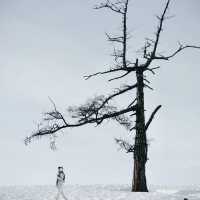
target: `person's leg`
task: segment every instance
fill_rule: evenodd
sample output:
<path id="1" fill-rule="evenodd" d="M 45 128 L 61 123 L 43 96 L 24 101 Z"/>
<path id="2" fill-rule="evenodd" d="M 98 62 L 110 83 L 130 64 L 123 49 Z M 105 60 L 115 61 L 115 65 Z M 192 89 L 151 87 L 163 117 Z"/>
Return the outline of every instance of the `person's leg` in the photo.
<path id="1" fill-rule="evenodd" d="M 58 188 L 57 197 L 56 195 L 56 200 L 59 200 L 60 194 L 60 188 Z"/>
<path id="2" fill-rule="evenodd" d="M 63 187 L 61 190 L 61 194 L 64 199 L 67 200 L 68 200 L 63 191 Z"/>
<path id="3" fill-rule="evenodd" d="M 56 198 L 54 199 L 59 200 L 60 194 L 58 191 Z"/>

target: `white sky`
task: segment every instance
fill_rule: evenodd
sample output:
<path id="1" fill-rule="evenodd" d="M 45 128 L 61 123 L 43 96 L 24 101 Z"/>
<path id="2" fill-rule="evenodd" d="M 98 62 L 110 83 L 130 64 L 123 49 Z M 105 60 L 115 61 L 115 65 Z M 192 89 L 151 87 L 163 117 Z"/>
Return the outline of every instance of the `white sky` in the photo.
<path id="1" fill-rule="evenodd" d="M 132 156 L 118 150 L 113 139 L 119 136 L 127 136 L 126 130 L 114 123 L 107 123 L 98 128 L 91 126 L 65 130 L 57 140 L 58 151 L 52 152 L 49 147 L 49 139 L 45 138 L 34 142 L 28 147 L 23 144 L 23 139 L 32 132 L 41 118 L 41 114 L 50 108 L 49 96 L 55 101 L 59 109 L 63 111 L 70 105 L 82 104 L 88 97 L 92 97 L 96 94 L 108 94 L 111 88 L 106 79 L 100 78 L 84 81 L 82 76 L 105 69 L 106 65 L 112 63 L 112 59 L 109 55 L 112 49 L 106 41 L 104 31 L 117 33 L 120 20 L 117 16 L 103 10 L 99 11 L 91 9 L 99 1 L 93 0 L 43 0 L 0 0 L 0 96 L 1 100 L 0 131 L 1 136 L 0 147 L 1 166 L 0 171 L 0 185 L 55 184 L 57 165 L 63 165 L 68 177 L 68 183 L 72 184 L 117 183 L 131 183 L 132 170 L 133 166 Z M 187 50 L 171 61 L 161 63 L 161 68 L 155 76 L 149 75 L 154 91 L 147 91 L 145 98 L 145 105 L 148 110 L 147 115 L 159 104 L 163 106 L 147 132 L 150 141 L 149 160 L 147 166 L 147 176 L 149 184 L 164 185 L 181 185 L 200 184 L 199 133 L 200 104 L 199 83 L 199 60 L 200 50 Z M 160 45 L 161 51 L 170 52 L 175 48 L 178 41 L 194 44 L 200 44 L 199 10 L 200 6 L 200 0 L 174 0 L 171 5 L 170 14 L 176 16 L 166 22 Z M 142 45 L 145 37 L 153 37 L 157 22 L 155 16 L 160 13 L 166 1 L 162 0 L 147 1 L 143 0 L 132 0 L 129 9 L 129 26 L 133 36 L 130 42 L 130 55 L 135 57 L 135 51 Z M 110 86 L 115 87 L 119 86 L 121 82 L 117 81 Z M 126 104 L 126 98 L 122 98 L 121 102 Z"/>

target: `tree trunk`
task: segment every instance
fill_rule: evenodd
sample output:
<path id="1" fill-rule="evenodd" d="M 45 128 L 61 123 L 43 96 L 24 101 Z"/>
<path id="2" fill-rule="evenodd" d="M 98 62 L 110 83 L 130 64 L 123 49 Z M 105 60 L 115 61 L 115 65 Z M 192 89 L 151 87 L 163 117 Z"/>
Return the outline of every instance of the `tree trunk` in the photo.
<path id="1" fill-rule="evenodd" d="M 144 89 L 143 71 L 139 69 L 136 73 L 137 81 L 137 100 L 136 121 L 136 133 L 134 149 L 134 169 L 133 176 L 132 191 L 137 192 L 148 192 L 146 181 L 145 167 L 147 160 L 147 143 L 145 127 L 144 103 L 144 96 L 143 87 Z"/>

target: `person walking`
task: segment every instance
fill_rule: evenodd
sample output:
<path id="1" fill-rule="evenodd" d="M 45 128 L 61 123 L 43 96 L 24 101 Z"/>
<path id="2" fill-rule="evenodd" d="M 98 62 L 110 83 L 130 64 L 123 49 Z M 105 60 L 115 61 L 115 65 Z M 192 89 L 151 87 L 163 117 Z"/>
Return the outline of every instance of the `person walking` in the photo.
<path id="1" fill-rule="evenodd" d="M 63 191 L 63 187 L 65 180 L 65 174 L 63 170 L 63 167 L 59 166 L 58 168 L 58 172 L 57 177 L 56 186 L 58 190 L 57 197 L 56 195 L 56 200 L 59 200 L 60 195 L 61 197 L 62 195 L 63 199 L 68 200 Z"/>

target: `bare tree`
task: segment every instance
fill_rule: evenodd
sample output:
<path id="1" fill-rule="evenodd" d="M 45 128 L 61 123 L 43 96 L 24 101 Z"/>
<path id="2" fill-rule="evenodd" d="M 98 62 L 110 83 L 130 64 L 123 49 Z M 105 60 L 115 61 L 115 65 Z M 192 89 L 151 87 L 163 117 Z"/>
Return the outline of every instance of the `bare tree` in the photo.
<path id="1" fill-rule="evenodd" d="M 132 153 L 134 160 L 134 166 L 132 187 L 132 191 L 138 191 L 147 192 L 148 190 L 146 181 L 145 168 L 148 157 L 148 149 L 146 133 L 155 115 L 161 107 L 159 104 L 152 113 L 147 121 L 145 121 L 144 96 L 144 88 L 152 89 L 149 82 L 146 77 L 149 72 L 155 74 L 155 70 L 160 67 L 154 67 L 157 61 L 162 60 L 167 61 L 175 57 L 179 53 L 188 48 L 193 48 L 200 49 L 200 47 L 193 45 L 184 45 L 180 43 L 178 44 L 178 48 L 168 55 L 159 54 L 158 45 L 160 42 L 160 38 L 165 20 L 168 18 L 167 13 L 169 6 L 171 0 L 167 0 L 164 9 L 160 16 L 157 16 L 158 24 L 155 34 L 155 38 L 146 38 L 142 50 L 142 57 L 132 60 L 127 58 L 127 43 L 130 37 L 127 27 L 127 19 L 129 0 L 118 0 L 114 2 L 110 0 L 106 0 L 106 2 L 96 6 L 95 9 L 107 9 L 120 15 L 122 19 L 122 34 L 115 36 L 106 34 L 108 41 L 113 43 L 119 48 L 115 48 L 112 55 L 114 58 L 114 64 L 110 69 L 85 76 L 86 80 L 96 76 L 107 75 L 113 75 L 113 77 L 108 80 L 112 81 L 120 79 L 125 79 L 129 74 L 134 73 L 136 77 L 136 82 L 131 85 L 123 85 L 121 86 L 108 96 L 100 95 L 88 101 L 84 104 L 80 106 L 68 108 L 68 112 L 71 116 L 71 122 L 62 115 L 58 110 L 53 102 L 53 110 L 44 114 L 44 119 L 43 121 L 45 125 L 39 126 L 37 131 L 25 139 L 25 143 L 28 144 L 34 138 L 48 135 L 52 136 L 62 129 L 73 127 L 79 127 L 88 124 L 92 124 L 101 125 L 104 121 L 112 119 L 116 121 L 130 131 L 134 131 L 135 135 L 134 143 L 130 143 L 122 139 L 116 139 L 116 142 L 128 153 Z M 134 89 L 136 92 L 135 98 L 121 109 L 111 103 L 113 99 L 122 95 L 127 94 Z"/>

